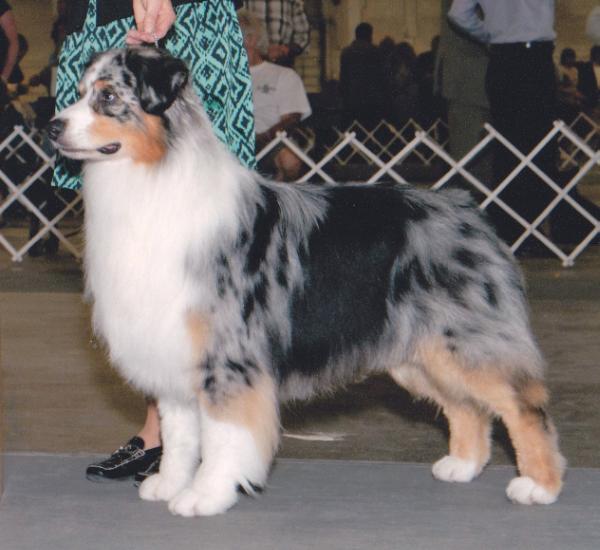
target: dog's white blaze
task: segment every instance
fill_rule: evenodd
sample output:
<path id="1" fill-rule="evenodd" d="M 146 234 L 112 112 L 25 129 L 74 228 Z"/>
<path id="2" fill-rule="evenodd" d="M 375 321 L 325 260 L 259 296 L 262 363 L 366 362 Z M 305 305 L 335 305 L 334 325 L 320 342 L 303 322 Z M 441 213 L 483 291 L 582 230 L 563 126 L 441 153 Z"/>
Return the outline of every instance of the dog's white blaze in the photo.
<path id="1" fill-rule="evenodd" d="M 61 139 L 64 143 L 68 144 L 68 148 L 85 150 L 94 149 L 102 144 L 95 143 L 91 139 L 90 127 L 97 118 L 88 104 L 88 98 L 91 92 L 88 92 L 84 98 L 70 106 L 61 112 L 56 118 L 67 122 L 63 135 Z M 89 153 L 83 158 L 89 158 Z M 71 154 L 75 159 L 78 156 Z"/>

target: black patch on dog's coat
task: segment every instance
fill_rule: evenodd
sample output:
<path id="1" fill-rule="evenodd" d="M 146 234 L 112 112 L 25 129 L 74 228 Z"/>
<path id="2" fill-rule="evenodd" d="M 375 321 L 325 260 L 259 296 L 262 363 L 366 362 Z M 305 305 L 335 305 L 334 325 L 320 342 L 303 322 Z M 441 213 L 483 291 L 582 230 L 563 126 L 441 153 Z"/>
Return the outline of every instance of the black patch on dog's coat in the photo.
<path id="1" fill-rule="evenodd" d="M 460 248 L 455 250 L 453 254 L 454 259 L 455 259 L 464 266 L 469 269 L 476 269 L 479 264 L 483 260 L 477 255 L 465 248 Z"/>
<path id="2" fill-rule="evenodd" d="M 242 318 L 245 324 L 247 324 L 250 318 L 250 317 L 254 310 L 255 303 L 255 299 L 253 294 L 247 293 L 244 297 L 243 301 L 242 312 Z"/>
<path id="3" fill-rule="evenodd" d="M 314 374 L 324 367 L 330 359 L 345 351 L 375 342 L 382 334 L 387 318 L 387 301 L 392 283 L 390 277 L 392 267 L 406 240 L 407 225 L 412 222 L 425 219 L 427 214 L 425 209 L 406 200 L 401 190 L 381 187 L 376 193 L 371 189 L 350 186 L 330 189 L 327 196 L 329 204 L 325 218 L 316 225 L 309 236 L 307 255 L 300 257 L 306 287 L 294 291 L 291 305 L 292 327 L 291 348 L 279 362 L 279 372 L 282 379 L 294 372 Z M 403 293 L 396 287 L 395 295 Z"/>
<path id="4" fill-rule="evenodd" d="M 153 115 L 161 115 L 170 107 L 187 83 L 189 72 L 185 63 L 181 60 L 164 53 L 158 56 L 147 56 L 135 49 L 127 51 L 125 58 L 125 65 L 136 78 L 136 95 L 139 99 L 142 109 L 146 112 Z"/>
<path id="5" fill-rule="evenodd" d="M 490 306 L 495 307 L 498 305 L 498 302 L 496 286 L 491 282 L 484 282 L 483 286 L 485 294 L 486 300 Z"/>
<path id="6" fill-rule="evenodd" d="M 461 273 L 453 272 L 446 266 L 439 264 L 432 265 L 432 270 L 436 284 L 448 294 L 455 302 L 462 306 L 466 306 L 463 296 L 463 291 L 470 281 L 468 277 Z"/>
<path id="7" fill-rule="evenodd" d="M 251 275 L 257 272 L 262 262 L 265 260 L 268 247 L 271 241 L 273 232 L 280 217 L 279 207 L 275 193 L 267 188 L 263 187 L 262 192 L 264 204 L 258 204 L 254 224 L 252 238 L 246 260 L 245 271 Z"/>

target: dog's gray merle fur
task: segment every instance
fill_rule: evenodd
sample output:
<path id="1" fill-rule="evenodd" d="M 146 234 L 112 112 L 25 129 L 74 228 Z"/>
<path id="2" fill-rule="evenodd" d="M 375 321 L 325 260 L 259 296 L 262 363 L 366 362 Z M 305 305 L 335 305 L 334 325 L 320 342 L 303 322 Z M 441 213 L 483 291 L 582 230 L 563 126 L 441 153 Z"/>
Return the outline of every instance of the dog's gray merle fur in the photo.
<path id="1" fill-rule="evenodd" d="M 411 392 L 440 404 L 450 424 L 450 454 L 434 464 L 434 476 L 449 481 L 469 481 L 479 474 L 490 457 L 490 417 L 501 416 L 515 445 L 520 475 L 508 485 L 508 497 L 520 503 L 552 503 L 560 492 L 564 462 L 558 450 L 556 432 L 545 411 L 548 397 L 543 381 L 544 362 L 531 333 L 521 273 L 508 248 L 501 243 L 467 193 L 458 191 L 424 191 L 401 185 L 342 185 L 278 184 L 240 167 L 210 131 L 210 122 L 192 90 L 184 64 L 153 48 L 111 51 L 95 59 L 83 79 L 84 98 L 99 117 L 108 114 L 95 107 L 97 92 L 86 92 L 99 80 L 118 95 L 120 123 L 144 123 L 148 114 L 161 120 L 166 144 L 164 155 L 141 172 L 148 181 L 161 181 L 165 206 L 181 202 L 172 223 L 183 226 L 201 220 L 203 230 L 186 234 L 181 254 L 156 259 L 163 270 L 183 273 L 185 304 L 180 316 L 193 314 L 202 327 L 196 338 L 200 348 L 192 373 L 167 364 L 134 370 L 122 352 L 112 354 L 127 378 L 161 400 L 166 454 L 179 417 L 184 414 L 188 428 L 201 420 L 203 463 L 194 481 L 177 478 L 169 458 L 160 476 L 141 485 L 142 497 L 169 499 L 171 511 L 185 515 L 220 513 L 236 501 L 229 490 L 238 483 L 247 489 L 263 485 L 277 442 L 277 401 L 306 398 L 374 372 L 386 372 Z M 119 316 L 111 314 L 117 294 L 99 282 L 108 265 L 94 246 L 103 230 L 94 217 L 94 202 L 117 200 L 107 195 L 111 161 L 90 163 L 85 190 L 89 221 L 88 288 L 96 302 L 95 325 L 112 350 L 124 345 L 121 332 L 109 329 Z M 121 184 L 132 190 L 132 208 L 142 210 L 150 199 L 136 200 L 136 176 Z M 68 128 L 86 105 L 59 115 Z M 191 390 L 181 399 L 170 384 L 176 378 Z M 169 384 L 160 385 L 151 375 L 164 368 Z M 140 176 L 139 199 L 152 186 Z M 212 462 L 212 451 L 230 446 L 228 451 Z M 126 229 L 116 232 L 115 248 L 121 245 Z M 167 239 L 166 232 L 149 233 L 145 238 Z M 148 291 L 137 298 L 145 303 L 155 299 Z M 148 333 L 148 345 L 162 345 Z M 137 164 L 132 163 L 128 173 L 137 174 Z M 125 294 L 136 290 L 124 283 Z M 144 213 L 126 211 L 133 218 Z"/>

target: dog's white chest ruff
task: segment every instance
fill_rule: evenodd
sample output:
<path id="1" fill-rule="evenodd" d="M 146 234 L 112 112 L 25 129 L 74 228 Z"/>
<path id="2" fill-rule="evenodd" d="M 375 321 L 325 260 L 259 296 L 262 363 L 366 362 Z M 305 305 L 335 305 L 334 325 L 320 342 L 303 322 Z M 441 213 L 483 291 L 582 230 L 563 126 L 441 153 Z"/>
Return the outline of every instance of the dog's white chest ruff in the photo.
<path id="1" fill-rule="evenodd" d="M 174 393 L 189 395 L 191 391 L 190 374 L 193 358 L 185 323 L 185 313 L 191 302 L 184 275 L 185 249 L 190 239 L 185 227 L 185 222 L 162 204 L 160 192 L 154 195 L 151 183 L 123 177 L 118 181 L 108 181 L 92 170 L 87 179 L 84 191 L 86 199 L 86 254 L 87 290 L 94 300 L 93 315 L 95 330 L 108 342 L 111 358 L 128 380 L 145 392 L 155 394 L 158 388 L 167 388 Z"/>

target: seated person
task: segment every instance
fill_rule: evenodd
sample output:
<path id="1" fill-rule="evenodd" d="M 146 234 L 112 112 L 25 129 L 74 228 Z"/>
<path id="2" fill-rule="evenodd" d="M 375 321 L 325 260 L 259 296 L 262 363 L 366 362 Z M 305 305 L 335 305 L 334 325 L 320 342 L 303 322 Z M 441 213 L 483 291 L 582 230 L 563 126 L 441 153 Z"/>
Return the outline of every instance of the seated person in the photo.
<path id="1" fill-rule="evenodd" d="M 584 97 L 578 88 L 579 82 L 579 74 L 577 61 L 575 51 L 571 48 L 566 48 L 562 50 L 560 57 L 560 62 L 557 68 L 558 84 L 558 111 L 560 117 L 568 122 L 572 121 L 577 115 L 581 109 Z"/>
<path id="2" fill-rule="evenodd" d="M 241 29 L 244 36 L 244 45 L 247 50 L 253 87 L 257 151 L 259 151 L 276 137 L 277 132 L 282 131 L 291 132 L 300 122 L 311 114 L 311 108 L 301 78 L 294 70 L 265 61 L 263 55 L 266 45 L 266 37 L 262 23 L 247 11 L 241 10 L 238 14 Z M 301 160 L 290 150 L 283 145 L 274 149 L 259 164 L 259 169 L 274 174 L 275 179 L 282 181 L 294 181 L 298 179 L 302 166 Z"/>
<path id="3" fill-rule="evenodd" d="M 590 58 L 589 62 L 583 63 L 578 66 L 579 70 L 578 81 L 578 88 L 584 98 L 583 105 L 588 112 L 592 112 L 598 105 L 600 101 L 600 45 L 594 45 L 590 51 Z"/>

